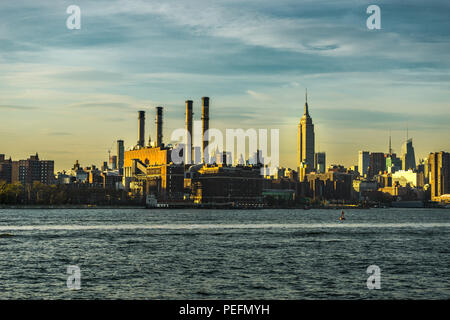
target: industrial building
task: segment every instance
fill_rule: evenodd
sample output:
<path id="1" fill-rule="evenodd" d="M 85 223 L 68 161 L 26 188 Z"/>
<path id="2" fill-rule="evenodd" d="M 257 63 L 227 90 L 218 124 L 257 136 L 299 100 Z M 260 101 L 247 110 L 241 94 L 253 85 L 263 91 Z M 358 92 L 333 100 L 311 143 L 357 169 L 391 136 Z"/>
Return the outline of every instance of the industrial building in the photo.
<path id="1" fill-rule="evenodd" d="M 124 152 L 123 168 L 124 172 L 123 182 L 125 189 L 135 195 L 148 196 L 160 203 L 211 204 L 224 205 L 222 204 L 246 205 L 262 203 L 262 192 L 265 180 L 261 174 L 261 165 L 242 165 L 233 167 L 228 153 L 222 151 L 215 155 L 214 164 L 210 164 L 210 155 L 206 153 L 208 145 L 209 113 L 210 101 L 209 97 L 202 97 L 201 119 L 202 123 L 201 134 L 201 149 L 193 146 L 193 100 L 185 100 L 185 119 L 186 139 L 180 154 L 183 163 L 173 163 L 172 154 L 176 149 L 163 143 L 163 107 L 157 107 L 155 119 L 156 141 L 144 145 L 145 127 L 145 111 L 138 111 L 138 143 L 132 148 Z M 197 160 L 202 160 L 199 164 Z"/>
<path id="2" fill-rule="evenodd" d="M 190 195 L 190 199 L 195 203 L 234 203 L 243 206 L 250 204 L 262 203 L 262 195 L 264 179 L 260 174 L 260 167 L 241 166 L 235 167 L 220 165 L 207 166 L 207 163 L 190 167 L 186 174 L 184 181 L 185 192 Z"/>

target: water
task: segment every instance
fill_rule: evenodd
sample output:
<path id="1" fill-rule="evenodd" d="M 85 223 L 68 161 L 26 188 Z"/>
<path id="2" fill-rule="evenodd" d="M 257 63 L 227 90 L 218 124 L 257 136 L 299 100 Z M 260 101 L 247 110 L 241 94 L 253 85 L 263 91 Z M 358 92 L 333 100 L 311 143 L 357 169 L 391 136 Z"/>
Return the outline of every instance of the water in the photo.
<path id="1" fill-rule="evenodd" d="M 0 299 L 450 299 L 450 249 L 449 244 L 450 210 L 428 209 L 389 209 L 347 210 L 345 223 L 338 222 L 340 210 L 252 210 L 244 211 L 222 210 L 157 210 L 133 209 L 9 210 L 1 209 L 0 217 Z M 78 265 L 81 270 L 81 290 L 73 291 L 66 287 L 68 265 Z M 366 269 L 370 264 L 381 267 L 381 290 L 368 290 Z"/>

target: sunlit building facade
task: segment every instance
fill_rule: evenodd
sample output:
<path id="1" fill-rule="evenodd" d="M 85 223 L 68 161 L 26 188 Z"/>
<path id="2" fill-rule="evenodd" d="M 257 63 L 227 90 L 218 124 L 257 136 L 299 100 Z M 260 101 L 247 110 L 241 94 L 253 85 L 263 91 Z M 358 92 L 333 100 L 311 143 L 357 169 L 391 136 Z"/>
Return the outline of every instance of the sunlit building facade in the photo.
<path id="1" fill-rule="evenodd" d="M 302 117 L 298 126 L 297 149 L 297 168 L 303 168 L 308 173 L 314 170 L 315 154 L 315 147 L 314 126 L 308 110 L 307 95 L 304 109 L 304 113 Z"/>

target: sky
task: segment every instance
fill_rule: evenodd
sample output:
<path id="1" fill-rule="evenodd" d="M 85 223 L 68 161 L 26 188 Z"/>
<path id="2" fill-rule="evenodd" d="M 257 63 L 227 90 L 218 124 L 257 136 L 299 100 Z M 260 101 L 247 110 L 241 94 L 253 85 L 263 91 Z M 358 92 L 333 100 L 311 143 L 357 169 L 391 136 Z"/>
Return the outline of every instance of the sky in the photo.
<path id="1" fill-rule="evenodd" d="M 390 131 L 394 151 L 400 154 L 407 128 L 418 159 L 436 151 L 450 151 L 450 23 L 448 17 L 450 2 L 446 0 L 417 1 L 313 0 L 221 0 L 125 0 L 121 1 L 107 0 L 17 0 L 0 2 L 0 152 L 18 161 L 38 152 L 42 159 L 55 160 L 55 170 L 69 169 L 77 159 L 83 166 L 98 165 L 107 160 L 109 149 L 115 154 L 115 141 L 123 138 L 128 149 L 137 143 L 137 110 L 147 110 L 146 134 L 154 138 L 154 106 L 164 106 L 164 142 L 169 144 L 172 130 L 184 127 L 184 100 L 194 100 L 194 120 L 200 120 L 202 96 L 210 96 L 210 127 L 221 129 L 231 128 L 280 129 L 280 166 L 296 168 L 297 127 L 303 112 L 307 87 L 309 111 L 315 125 L 316 151 L 327 152 L 327 164 L 357 165 L 358 150 L 387 153 Z M 368 5 L 377 4 L 381 10 L 381 29 L 369 30 L 366 25 Z M 67 9 L 72 4 L 81 8 L 81 30 L 71 30 L 66 27 Z"/>

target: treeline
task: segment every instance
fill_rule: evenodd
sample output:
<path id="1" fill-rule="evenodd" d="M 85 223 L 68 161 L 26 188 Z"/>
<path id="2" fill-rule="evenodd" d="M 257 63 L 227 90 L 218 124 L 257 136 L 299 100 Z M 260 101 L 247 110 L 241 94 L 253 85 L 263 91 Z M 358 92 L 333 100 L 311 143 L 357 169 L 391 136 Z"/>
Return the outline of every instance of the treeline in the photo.
<path id="1" fill-rule="evenodd" d="M 0 204 L 13 205 L 113 205 L 143 205 L 142 198 L 133 198 L 129 196 L 127 192 L 122 190 L 108 189 L 83 184 L 63 185 L 48 185 L 37 182 L 30 184 L 23 185 L 19 183 L 8 184 L 0 180 Z"/>

